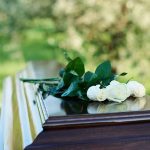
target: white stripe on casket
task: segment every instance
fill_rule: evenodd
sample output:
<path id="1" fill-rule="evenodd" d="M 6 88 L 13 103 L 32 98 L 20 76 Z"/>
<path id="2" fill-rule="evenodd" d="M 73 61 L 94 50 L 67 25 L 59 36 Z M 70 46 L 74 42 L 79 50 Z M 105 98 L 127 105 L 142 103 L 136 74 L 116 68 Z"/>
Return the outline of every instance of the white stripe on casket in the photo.
<path id="1" fill-rule="evenodd" d="M 31 115 L 33 122 L 33 123 L 35 130 L 37 136 L 43 129 L 42 126 L 42 124 L 40 116 L 37 105 L 37 101 L 35 96 L 35 92 L 33 88 L 33 85 L 29 83 L 24 83 L 24 85 L 27 97 L 27 100 L 29 104 Z M 22 72 L 22 77 L 27 77 L 27 72 L 25 71 Z"/>
<path id="2" fill-rule="evenodd" d="M 3 89 L 2 104 L 2 108 L 0 122 L 0 150 L 12 150 L 12 141 L 13 125 L 13 116 L 12 99 L 12 79 L 9 77 L 8 77 L 4 80 L 3 85 Z"/>
<path id="3" fill-rule="evenodd" d="M 41 94 L 36 92 L 37 105 L 38 105 L 39 110 L 42 121 L 42 123 L 45 123 L 45 120 L 48 119 L 48 115 L 45 107 L 43 102 Z M 31 78 L 36 78 L 34 79 L 39 78 L 36 74 L 36 70 L 34 70 L 34 67 L 32 62 L 31 61 L 28 65 L 27 69 L 28 73 L 29 74 Z M 35 84 L 35 86 L 32 87 L 34 87 L 34 91 L 37 91 L 37 87 L 38 88 Z M 26 77 L 29 78 L 29 76 Z"/>
<path id="4" fill-rule="evenodd" d="M 16 77 L 16 85 L 17 97 L 19 112 L 20 119 L 21 123 L 21 127 L 23 142 L 23 148 L 24 148 L 30 144 L 32 143 L 32 139 L 30 126 L 28 112 L 26 100 L 24 91 L 23 84 L 20 80 L 20 74 L 17 74 Z"/>

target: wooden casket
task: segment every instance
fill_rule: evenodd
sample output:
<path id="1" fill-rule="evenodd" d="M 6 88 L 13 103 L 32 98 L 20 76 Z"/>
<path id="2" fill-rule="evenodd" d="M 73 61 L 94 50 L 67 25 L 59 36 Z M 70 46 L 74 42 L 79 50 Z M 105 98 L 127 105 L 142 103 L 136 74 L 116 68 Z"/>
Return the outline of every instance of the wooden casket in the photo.
<path id="1" fill-rule="evenodd" d="M 0 150 L 23 150 L 21 149 L 30 150 L 128 150 L 150 150 L 150 98 L 147 96 L 140 100 L 140 99 L 135 100 L 116 105 L 111 105 L 102 109 L 98 104 L 94 104 L 93 107 L 89 106 L 90 110 L 91 113 L 80 114 L 67 112 L 62 106 L 62 100 L 51 96 L 48 100 L 44 100 L 41 94 L 37 92 L 37 88 L 36 85 L 21 82 L 19 77 L 30 78 L 44 78 L 56 76 L 61 66 L 54 62 L 30 62 L 27 66 L 27 68 L 16 75 L 16 77 L 7 77 L 4 82 L 1 116 L 0 121 Z M 91 112 L 95 107 L 100 109 L 99 111 Z"/>

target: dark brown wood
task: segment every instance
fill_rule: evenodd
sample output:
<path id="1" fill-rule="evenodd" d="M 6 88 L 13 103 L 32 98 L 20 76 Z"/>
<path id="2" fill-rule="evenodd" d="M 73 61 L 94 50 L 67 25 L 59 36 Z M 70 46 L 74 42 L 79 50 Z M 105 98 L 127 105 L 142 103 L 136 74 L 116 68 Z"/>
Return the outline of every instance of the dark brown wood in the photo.
<path id="1" fill-rule="evenodd" d="M 136 112 L 126 112 L 118 113 L 100 114 L 96 114 L 92 115 L 88 114 L 82 115 L 78 115 L 55 117 L 49 117 L 49 118 L 42 127 L 46 130 L 52 129 L 67 128 L 85 127 L 94 126 L 114 125 L 121 124 L 122 124 L 142 122 L 150 122 L 150 111 L 138 111 Z"/>
<path id="2" fill-rule="evenodd" d="M 46 150 L 100 150 L 132 150 L 148 150 L 150 147 L 150 122 L 141 123 L 133 123 L 113 125 L 107 125 L 92 127 L 69 128 L 65 128 L 57 130 L 48 130 L 41 133 L 34 142 L 34 143 L 26 148 L 26 150 L 41 150 L 39 149 Z"/>
<path id="3" fill-rule="evenodd" d="M 112 114 L 90 115 L 77 115 L 73 116 L 55 117 L 51 117 L 47 120 L 43 126 L 44 130 L 36 139 L 33 144 L 27 147 L 26 150 L 70 150 L 98 150 L 121 150 L 119 149 L 128 150 L 141 149 L 145 150 L 150 149 L 150 111 L 142 111 L 144 112 L 139 112 L 117 113 Z"/>
<path id="4" fill-rule="evenodd" d="M 25 148 L 25 150 L 149 150 L 150 148 L 150 108 L 149 97 L 143 111 L 139 111 L 129 112 L 110 113 L 104 114 L 96 114 L 92 115 L 90 114 L 82 115 L 60 116 L 53 116 L 49 117 L 43 125 L 43 132 L 39 134 L 32 144 Z M 42 76 L 40 73 L 36 76 Z M 36 66 L 40 67 L 36 63 L 35 67 Z M 44 72 L 40 70 L 39 73 Z"/>

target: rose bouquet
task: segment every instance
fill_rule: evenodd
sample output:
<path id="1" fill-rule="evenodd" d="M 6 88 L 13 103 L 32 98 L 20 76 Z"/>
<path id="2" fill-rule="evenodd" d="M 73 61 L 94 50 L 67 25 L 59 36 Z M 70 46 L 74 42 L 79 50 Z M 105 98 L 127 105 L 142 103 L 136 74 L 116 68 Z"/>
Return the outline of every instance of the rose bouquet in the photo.
<path id="1" fill-rule="evenodd" d="M 115 80 L 112 80 L 109 85 L 104 88 L 100 89 L 100 85 L 92 86 L 88 89 L 87 93 L 87 97 L 92 100 L 95 101 L 105 101 L 106 99 L 110 101 L 118 102 L 122 102 L 124 101 L 131 96 L 139 98 L 145 96 L 145 90 L 144 86 L 136 81 L 129 81 L 126 85 L 125 83 L 121 83 Z"/>
<path id="2" fill-rule="evenodd" d="M 63 98 L 74 98 L 79 99 L 79 100 L 88 102 L 93 101 L 105 101 L 105 100 L 109 101 L 120 102 L 119 103 L 124 101 L 129 97 L 131 96 L 136 97 L 141 97 L 145 96 L 145 90 L 144 86 L 136 81 L 130 81 L 127 83 L 121 83 L 117 80 L 119 76 L 124 76 L 128 73 L 115 74 L 112 70 L 112 67 L 110 61 L 105 61 L 99 65 L 98 66 L 94 72 L 89 71 L 85 72 L 85 69 L 83 61 L 78 57 L 74 59 L 71 59 L 71 58 L 67 56 L 68 63 L 65 68 L 61 69 L 59 73 L 59 77 L 55 78 L 41 79 L 20 79 L 24 82 L 28 82 L 36 84 L 38 84 L 38 91 L 42 92 L 43 97 L 45 97 L 45 98 L 50 95 Z"/>

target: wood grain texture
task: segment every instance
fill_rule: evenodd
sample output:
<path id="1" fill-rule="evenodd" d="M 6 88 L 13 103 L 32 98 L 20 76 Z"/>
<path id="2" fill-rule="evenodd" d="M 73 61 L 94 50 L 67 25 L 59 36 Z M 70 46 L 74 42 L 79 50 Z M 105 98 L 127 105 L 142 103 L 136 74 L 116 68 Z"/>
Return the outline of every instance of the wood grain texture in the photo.
<path id="1" fill-rule="evenodd" d="M 49 117 L 43 125 L 43 130 L 37 137 L 32 144 L 26 147 L 25 150 L 150 150 L 150 111 L 146 110 L 147 111 L 141 111 L 133 112 L 101 114 L 87 115 L 78 115 L 55 117 Z M 31 77 L 39 77 L 43 78 L 56 76 L 60 67 L 57 63 L 38 62 L 28 66 L 33 67 L 30 71 Z"/>
<path id="2" fill-rule="evenodd" d="M 26 150 L 36 150 L 34 149 L 40 150 L 38 149 L 47 150 L 100 150 L 121 150 L 119 149 L 126 150 L 135 150 L 133 149 L 139 150 L 143 149 L 144 150 L 148 150 L 150 147 L 150 122 L 140 123 L 134 123 L 110 125 L 97 126 L 93 127 L 87 126 L 89 127 L 71 128 L 65 128 L 57 130 L 47 130 L 41 133 L 34 142 L 34 143 L 26 148 Z"/>
<path id="3" fill-rule="evenodd" d="M 139 111 L 135 112 L 128 112 L 103 114 L 98 114 L 90 115 L 92 114 L 78 115 L 54 117 L 49 117 L 49 119 L 43 124 L 43 128 L 46 130 L 51 129 L 68 128 L 78 127 L 97 126 L 111 125 L 122 124 L 146 122 L 149 122 L 150 120 L 150 111 Z"/>
<path id="4" fill-rule="evenodd" d="M 100 150 L 121 150 L 119 149 L 128 150 L 140 149 L 147 150 L 150 148 L 150 111 L 142 111 L 140 112 L 116 113 L 109 114 L 89 115 L 78 115 L 59 117 L 51 117 L 47 120 L 43 126 L 44 131 L 37 137 L 33 144 L 27 147 L 26 150 L 71 150 Z"/>

